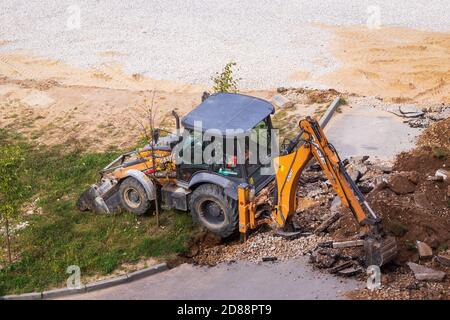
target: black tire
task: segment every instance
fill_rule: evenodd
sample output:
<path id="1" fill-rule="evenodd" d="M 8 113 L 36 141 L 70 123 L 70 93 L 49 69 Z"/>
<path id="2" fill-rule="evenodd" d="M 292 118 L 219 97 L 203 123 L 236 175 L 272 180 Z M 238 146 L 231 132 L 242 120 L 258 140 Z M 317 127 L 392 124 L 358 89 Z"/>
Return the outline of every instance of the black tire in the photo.
<path id="1" fill-rule="evenodd" d="M 126 210 L 137 215 L 142 215 L 148 211 L 151 206 L 151 202 L 148 198 L 145 189 L 139 181 L 132 177 L 127 177 L 120 185 L 119 190 L 119 194 L 121 202 L 122 207 Z"/>
<path id="2" fill-rule="evenodd" d="M 202 184 L 193 191 L 189 204 L 191 213 L 193 217 L 194 221 L 202 225 L 215 234 L 223 238 L 229 237 L 231 235 L 236 231 L 238 224 L 237 202 L 225 195 L 222 188 L 213 184 Z"/>

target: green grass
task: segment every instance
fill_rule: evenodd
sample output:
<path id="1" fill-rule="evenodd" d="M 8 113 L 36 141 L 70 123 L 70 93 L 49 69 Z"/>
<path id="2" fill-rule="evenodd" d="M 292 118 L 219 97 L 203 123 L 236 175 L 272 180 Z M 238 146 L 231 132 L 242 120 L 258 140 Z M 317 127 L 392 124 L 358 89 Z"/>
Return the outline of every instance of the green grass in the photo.
<path id="1" fill-rule="evenodd" d="M 156 228 L 154 216 L 136 217 L 128 212 L 112 215 L 100 215 L 79 212 L 75 207 L 75 203 L 80 193 L 98 178 L 98 171 L 119 154 L 113 151 L 104 153 L 82 153 L 78 150 L 67 150 L 62 146 L 37 148 L 27 143 L 20 137 L 0 129 L 0 144 L 12 143 L 21 145 L 26 154 L 24 175 L 19 183 L 23 196 L 17 200 L 24 204 L 29 203 L 38 197 L 37 205 L 42 208 L 42 214 L 34 214 L 25 218 L 31 225 L 18 233 L 13 240 L 14 254 L 19 257 L 8 267 L 5 261 L 0 262 L 4 267 L 0 271 L 0 295 L 28 292 L 63 286 L 68 276 L 65 271 L 69 265 L 78 265 L 81 269 L 82 276 L 105 275 L 113 271 L 124 262 L 133 262 L 145 257 L 166 257 L 186 251 L 186 244 L 194 227 L 188 214 L 163 211 L 161 217 L 161 225 L 165 228 Z M 0 245 L 4 248 L 4 239 L 0 239 Z"/>

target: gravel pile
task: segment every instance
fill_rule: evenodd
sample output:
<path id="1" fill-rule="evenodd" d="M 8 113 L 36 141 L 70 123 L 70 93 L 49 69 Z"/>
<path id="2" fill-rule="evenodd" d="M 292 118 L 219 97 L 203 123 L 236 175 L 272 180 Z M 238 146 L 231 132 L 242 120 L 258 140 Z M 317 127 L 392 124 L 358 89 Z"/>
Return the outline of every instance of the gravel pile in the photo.
<path id="1" fill-rule="evenodd" d="M 17 1 L 0 1 L 0 11 L 2 15 L 2 27 L 0 31 L 0 40 L 9 42 L 0 47 L 3 52 L 24 49 L 38 55 L 58 59 L 84 67 L 94 67 L 111 60 L 123 63 L 126 72 L 142 74 L 154 78 L 210 85 L 210 76 L 232 59 L 242 68 L 239 72 L 244 88 L 268 88 L 283 85 L 315 85 L 305 81 L 289 79 L 298 69 L 316 76 L 332 70 L 338 66 L 328 51 L 330 32 L 318 25 L 365 25 L 369 17 L 368 6 L 379 5 L 381 24 L 440 31 L 450 30 L 449 4 L 448 0 L 418 1 L 366 0 L 361 1 L 343 0 L 310 1 L 306 0 L 287 1 L 261 0 L 241 1 L 233 0 L 224 2 L 219 0 L 198 1 L 190 0 L 158 1 L 137 0 L 132 2 L 115 0 L 103 1 L 80 0 L 75 2 L 71 0 L 52 1 L 48 0 Z M 80 11 L 80 29 L 71 29 L 67 27 L 68 18 L 75 15 L 78 7 Z"/>
<path id="2" fill-rule="evenodd" d="M 214 265 L 221 262 L 231 262 L 241 260 L 256 262 L 262 261 L 265 258 L 276 258 L 276 260 L 288 260 L 308 253 L 315 249 L 319 243 L 330 241 L 329 237 L 312 235 L 291 240 L 285 239 L 270 232 L 256 234 L 248 239 L 245 243 L 232 245 L 221 245 L 205 249 L 198 255 L 194 257 L 194 261 L 201 264 L 205 264 Z"/>

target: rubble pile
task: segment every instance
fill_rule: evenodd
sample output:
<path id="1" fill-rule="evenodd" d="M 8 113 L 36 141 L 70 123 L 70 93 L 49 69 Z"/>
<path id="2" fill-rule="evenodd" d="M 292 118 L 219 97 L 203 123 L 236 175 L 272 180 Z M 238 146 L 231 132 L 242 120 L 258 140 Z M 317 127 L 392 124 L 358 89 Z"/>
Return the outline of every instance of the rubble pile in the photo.
<path id="1" fill-rule="evenodd" d="M 405 119 L 404 122 L 408 123 L 409 126 L 415 128 L 426 128 L 435 122 L 438 121 L 444 120 L 450 117 L 450 105 L 437 104 L 439 105 L 434 105 L 420 109 L 419 109 L 414 105 L 401 105 L 397 107 L 395 105 L 388 111 L 394 114 Z"/>
<path id="2" fill-rule="evenodd" d="M 367 198 L 372 207 L 382 216 L 385 229 L 396 237 L 399 248 L 399 253 L 393 265 L 383 273 L 383 290 L 371 291 L 366 289 L 351 293 L 351 298 L 376 299 L 450 299 L 450 281 L 449 277 L 450 267 L 450 200 L 450 118 L 436 122 L 426 129 L 419 138 L 419 147 L 409 152 L 401 153 L 397 158 L 393 167 L 393 172 L 386 177 L 384 183 L 378 186 L 369 194 Z"/>
<path id="3" fill-rule="evenodd" d="M 201 248 L 201 252 L 193 257 L 193 261 L 200 264 L 213 265 L 223 262 L 233 262 L 238 260 L 242 260 L 254 262 L 265 261 L 285 260 L 308 254 L 316 248 L 318 244 L 330 240 L 330 238 L 323 236 L 310 235 L 291 240 L 288 240 L 275 234 L 271 231 L 254 233 L 245 243 L 238 242 L 222 244 L 205 248 Z"/>
<path id="4" fill-rule="evenodd" d="M 391 300 L 421 300 L 425 299 L 436 300 L 448 300 L 450 297 L 450 286 L 448 281 L 444 282 L 426 281 L 420 281 L 416 279 L 409 268 L 398 268 L 394 270 L 384 270 L 381 277 L 382 285 L 379 290 L 373 290 L 363 289 L 351 291 L 346 294 L 350 299 Z"/>
<path id="5" fill-rule="evenodd" d="M 450 150 L 450 115 L 447 119 L 437 122 L 433 124 L 424 131 L 418 140 L 418 146 L 429 147 L 436 150 L 437 149 L 443 151 L 445 154 L 445 150 Z M 450 111 L 450 107 L 446 109 Z"/>

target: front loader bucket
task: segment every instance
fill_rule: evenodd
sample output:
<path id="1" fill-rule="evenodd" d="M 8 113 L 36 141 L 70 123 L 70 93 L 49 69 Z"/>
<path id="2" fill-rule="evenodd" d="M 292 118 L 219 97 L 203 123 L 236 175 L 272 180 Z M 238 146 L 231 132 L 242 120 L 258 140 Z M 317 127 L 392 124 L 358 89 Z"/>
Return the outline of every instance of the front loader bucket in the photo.
<path id="1" fill-rule="evenodd" d="M 81 211 L 92 211 L 98 213 L 110 213 L 110 211 L 104 200 L 98 193 L 97 189 L 95 185 L 93 185 L 82 193 L 76 204 L 77 208 Z"/>
<path id="2" fill-rule="evenodd" d="M 370 239 L 365 240 L 364 244 L 365 258 L 365 262 L 366 266 L 376 265 L 380 267 L 385 264 L 391 261 L 395 256 L 397 252 L 397 246 L 396 241 L 394 237 L 388 237 L 381 240 Z"/>

